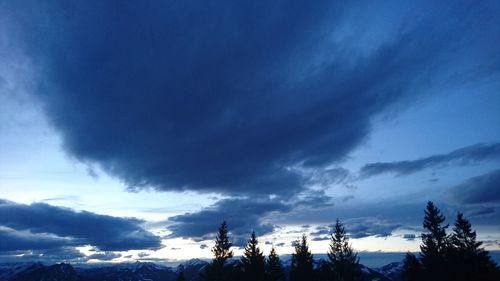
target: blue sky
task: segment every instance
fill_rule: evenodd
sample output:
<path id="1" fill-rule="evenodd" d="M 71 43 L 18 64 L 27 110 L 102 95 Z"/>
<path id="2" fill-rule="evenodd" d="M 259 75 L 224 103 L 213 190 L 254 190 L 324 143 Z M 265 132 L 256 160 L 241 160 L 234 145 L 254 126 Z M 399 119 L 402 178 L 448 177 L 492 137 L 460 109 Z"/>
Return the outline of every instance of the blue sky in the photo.
<path id="1" fill-rule="evenodd" d="M 343 219 L 354 247 L 360 251 L 418 251 L 423 209 L 428 199 L 437 203 L 451 223 L 458 210 L 468 215 L 488 250 L 498 250 L 500 237 L 500 194 L 498 189 L 500 154 L 500 53 L 496 47 L 500 40 L 499 4 L 494 1 L 407 2 L 403 1 L 335 3 L 331 1 L 304 2 L 298 1 L 268 3 L 263 1 L 206 3 L 155 3 L 129 4 L 108 2 L 49 4 L 32 1 L 6 1 L 0 5 L 0 182 L 0 236 L 9 243 L 0 246 L 0 258 L 82 261 L 170 260 L 210 256 L 213 235 L 222 220 L 227 220 L 236 246 L 243 245 L 251 229 L 261 236 L 265 251 L 274 243 L 280 253 L 291 253 L 291 242 L 304 232 L 310 236 L 313 252 L 325 252 L 329 227 L 337 217 Z"/>

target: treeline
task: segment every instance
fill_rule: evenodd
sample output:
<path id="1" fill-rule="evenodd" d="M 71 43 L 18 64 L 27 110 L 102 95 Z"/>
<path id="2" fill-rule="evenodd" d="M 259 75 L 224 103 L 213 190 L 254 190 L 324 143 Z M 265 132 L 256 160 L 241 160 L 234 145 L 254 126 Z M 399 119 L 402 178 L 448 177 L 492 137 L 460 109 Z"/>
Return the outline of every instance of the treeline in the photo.
<path id="1" fill-rule="evenodd" d="M 228 229 L 225 221 L 220 225 L 213 249 L 214 258 L 206 267 L 200 278 L 204 281 L 344 281 L 355 281 L 362 280 L 362 275 L 359 263 L 359 258 L 350 245 L 345 229 L 341 221 L 338 218 L 330 238 L 330 243 L 326 260 L 322 260 L 315 264 L 314 260 L 308 245 L 306 234 L 296 243 L 289 270 L 285 272 L 274 245 L 266 259 L 260 247 L 255 232 L 252 232 L 244 250 L 244 254 L 239 261 L 231 262 L 226 262 L 233 257 L 232 244 L 228 236 Z M 497 266 L 491 259 L 487 251 L 481 248 L 482 243 L 476 240 L 476 232 L 472 230 L 471 224 L 459 212 L 452 234 L 448 235 L 446 231 L 447 225 L 443 225 L 445 218 L 432 202 L 427 203 L 423 225 L 425 231 L 422 235 L 421 253 L 418 257 L 410 253 L 406 255 L 403 266 L 402 279 L 406 281 L 423 280 L 435 281 L 458 280 L 500 280 L 499 270 Z M 185 281 L 184 277 L 181 271 L 177 281 Z"/>
<path id="2" fill-rule="evenodd" d="M 330 247 L 327 260 L 322 262 L 316 267 L 305 234 L 295 245 L 295 250 L 292 255 L 291 266 L 287 275 L 274 246 L 266 258 L 260 248 L 255 232 L 252 233 L 244 249 L 244 253 L 239 261 L 232 263 L 226 261 L 233 257 L 232 244 L 228 237 L 228 231 L 226 221 L 221 224 L 212 250 L 214 257 L 202 274 L 202 280 L 207 281 L 281 281 L 288 280 L 292 281 L 329 280 L 360 280 L 361 274 L 359 266 L 359 259 L 350 246 L 341 221 L 337 220 L 334 233 L 332 233 Z"/>
<path id="3" fill-rule="evenodd" d="M 428 202 L 425 211 L 425 215 L 423 225 L 425 231 L 422 235 L 421 252 L 419 257 L 407 252 L 404 260 L 402 276 L 404 281 L 428 280 L 433 281 L 452 280 L 457 281 L 480 280 L 484 281 L 495 280 L 500 280 L 500 274 L 499 269 L 494 261 L 493 262 L 488 252 L 481 247 L 482 242 L 477 241 L 476 232 L 472 230 L 472 226 L 462 213 L 457 214 L 456 220 L 451 235 L 445 231 L 450 226 L 445 223 L 445 217 L 437 207 L 432 202 Z"/>

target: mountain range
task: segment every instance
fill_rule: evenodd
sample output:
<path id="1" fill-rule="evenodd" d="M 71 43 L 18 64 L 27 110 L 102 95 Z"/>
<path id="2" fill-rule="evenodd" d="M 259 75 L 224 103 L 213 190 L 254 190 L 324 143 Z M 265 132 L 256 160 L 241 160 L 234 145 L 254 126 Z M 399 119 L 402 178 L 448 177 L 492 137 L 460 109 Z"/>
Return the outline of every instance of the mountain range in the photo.
<path id="1" fill-rule="evenodd" d="M 179 273 L 183 272 L 187 281 L 198 281 L 201 273 L 208 262 L 198 259 L 193 259 L 174 267 L 166 266 L 154 263 L 144 262 L 97 265 L 74 265 L 63 263 L 49 265 L 45 265 L 41 263 L 8 263 L 0 265 L 0 280 L 11 281 L 175 281 Z M 370 268 L 360 264 L 364 281 L 399 281 L 402 267 L 402 262 L 391 263 L 379 268 Z M 285 270 L 288 271 L 289 265 L 285 264 Z"/>

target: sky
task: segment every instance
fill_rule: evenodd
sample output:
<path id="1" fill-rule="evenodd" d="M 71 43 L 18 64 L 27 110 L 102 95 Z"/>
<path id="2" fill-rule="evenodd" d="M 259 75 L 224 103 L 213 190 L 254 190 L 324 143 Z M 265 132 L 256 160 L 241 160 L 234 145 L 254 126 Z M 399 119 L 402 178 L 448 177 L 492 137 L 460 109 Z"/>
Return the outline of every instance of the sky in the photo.
<path id="1" fill-rule="evenodd" d="M 274 245 L 280 254 L 291 254 L 294 240 L 306 233 L 313 253 L 326 253 L 332 223 L 341 218 L 355 250 L 362 252 L 392 252 L 419 251 L 424 206 L 430 199 L 442 210 L 451 229 L 458 211 L 466 214 L 487 250 L 500 250 L 500 17 L 499 1 L 207 1 L 148 1 L 140 3 L 117 1 L 40 2 L 42 1 L 1 1 L 0 7 L 0 261 L 64 261 L 75 262 L 172 261 L 193 258 L 210 258 L 215 232 L 222 221 L 227 221 L 237 255 L 253 230 L 257 233 L 265 253 Z"/>

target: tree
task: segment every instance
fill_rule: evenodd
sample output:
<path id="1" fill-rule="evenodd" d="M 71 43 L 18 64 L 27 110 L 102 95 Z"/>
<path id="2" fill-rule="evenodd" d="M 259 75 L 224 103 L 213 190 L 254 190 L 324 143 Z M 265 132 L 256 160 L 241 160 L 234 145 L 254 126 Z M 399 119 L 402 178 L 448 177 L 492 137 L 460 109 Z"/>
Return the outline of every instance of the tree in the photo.
<path id="1" fill-rule="evenodd" d="M 311 281 L 313 274 L 313 257 L 308 247 L 307 242 L 307 238 L 305 234 L 301 237 L 301 241 L 297 241 L 297 243 L 295 246 L 295 251 L 292 255 L 290 274 L 290 281 Z"/>
<path id="2" fill-rule="evenodd" d="M 446 233 L 447 225 L 442 226 L 446 219 L 439 209 L 430 201 L 429 201 L 426 206 L 423 226 L 426 232 L 422 233 L 421 256 L 420 260 L 424 270 L 426 280 L 445 280 L 446 274 L 449 265 L 447 258 L 448 250 L 450 249 L 449 238 Z"/>
<path id="3" fill-rule="evenodd" d="M 266 268 L 267 281 L 283 281 L 286 279 L 285 278 L 281 262 L 279 257 L 277 253 L 276 252 L 275 247 L 273 246 L 267 259 Z"/>
<path id="4" fill-rule="evenodd" d="M 357 255 L 349 244 L 348 238 L 345 233 L 345 230 L 340 220 L 338 218 L 335 225 L 334 233 L 331 234 L 331 242 L 328 254 L 328 258 L 333 274 L 335 280 L 344 281 L 360 280 L 361 276 L 359 261 Z"/>
<path id="5" fill-rule="evenodd" d="M 454 275 L 453 280 L 498 280 L 498 270 L 495 263 L 491 259 L 488 252 L 481 248 L 482 242 L 476 240 L 476 232 L 472 230 L 472 226 L 468 220 L 464 218 L 463 214 L 459 212 L 457 216 L 451 237 L 451 243 L 453 247 L 450 253 L 449 259 L 453 266 L 453 271 Z"/>
<path id="6" fill-rule="evenodd" d="M 241 266 L 243 273 L 243 278 L 250 281 L 259 280 L 265 280 L 265 259 L 262 252 L 259 248 L 257 239 L 254 231 L 252 231 L 251 236 L 247 243 L 244 250 L 244 254 L 241 259 Z"/>
<path id="7" fill-rule="evenodd" d="M 206 268 L 202 275 L 202 279 L 208 281 L 221 281 L 230 280 L 232 273 L 232 268 L 225 266 L 226 260 L 233 257 L 233 253 L 231 249 L 232 244 L 229 240 L 228 236 L 227 223 L 224 221 L 219 228 L 217 238 L 216 236 L 215 245 L 212 249 L 212 253 L 214 254 L 214 258 L 211 262 Z"/>
<path id="8" fill-rule="evenodd" d="M 413 254 L 408 252 L 405 256 L 403 263 L 402 276 L 402 280 L 407 281 L 418 281 L 423 280 L 422 275 L 422 270 L 420 262 L 417 257 Z"/>
<path id="9" fill-rule="evenodd" d="M 181 271 L 178 275 L 176 279 L 176 281 L 186 281 L 183 271 Z"/>
<path id="10" fill-rule="evenodd" d="M 229 240 L 228 235 L 227 224 L 224 220 L 223 222 L 219 228 L 217 237 L 216 238 L 215 245 L 212 249 L 212 253 L 213 253 L 215 257 L 213 261 L 214 262 L 216 262 L 224 264 L 226 260 L 233 257 L 233 253 L 231 249 L 232 245 L 232 244 Z"/>
<path id="11" fill-rule="evenodd" d="M 335 277 L 333 274 L 333 272 L 330 264 L 329 261 L 324 260 L 320 260 L 319 264 L 315 270 L 315 279 L 318 281 L 336 281 Z"/>

